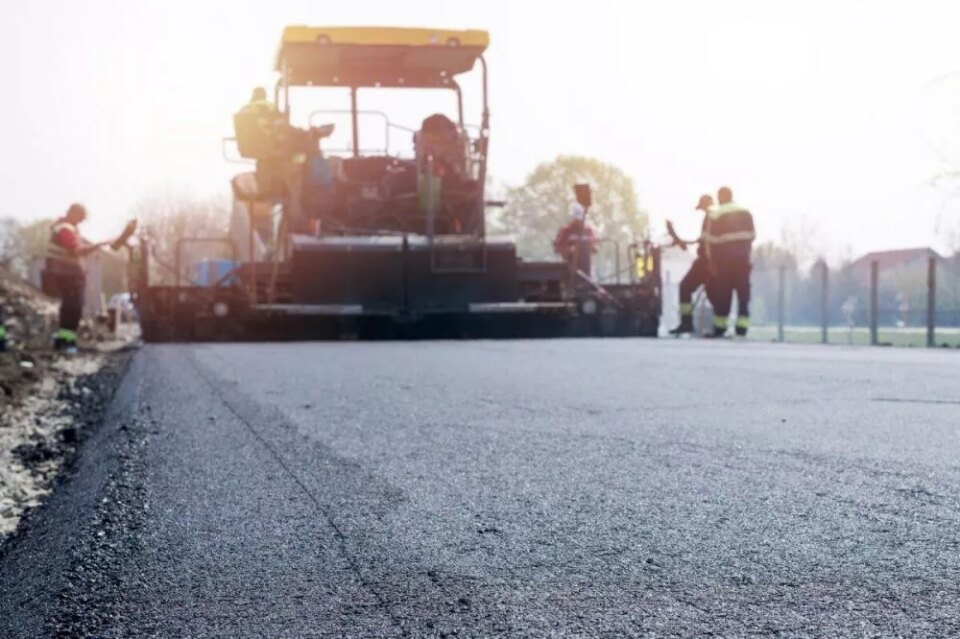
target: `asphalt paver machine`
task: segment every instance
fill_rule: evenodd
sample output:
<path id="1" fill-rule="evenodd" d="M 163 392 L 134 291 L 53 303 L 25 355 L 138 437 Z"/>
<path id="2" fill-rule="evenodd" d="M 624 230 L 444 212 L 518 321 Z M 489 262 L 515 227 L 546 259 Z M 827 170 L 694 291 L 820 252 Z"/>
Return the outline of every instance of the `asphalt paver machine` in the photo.
<path id="1" fill-rule="evenodd" d="M 347 122 L 338 130 L 349 140 L 342 150 L 327 148 L 296 159 L 300 176 L 278 189 L 263 163 L 233 179 L 235 229 L 230 238 L 182 238 L 177 245 L 174 282 L 152 283 L 149 240 L 141 252 L 139 285 L 135 295 L 146 341 L 464 337 L 656 336 L 662 302 L 658 248 L 643 241 L 626 248 L 628 282 L 601 285 L 561 261 L 528 261 L 518 257 L 513 239 L 487 235 L 486 175 L 491 130 L 487 88 L 487 32 L 400 28 L 289 27 L 284 30 L 276 61 L 275 105 L 289 124 L 295 99 L 317 89 L 340 89 L 349 101 L 349 109 L 319 108 L 310 115 L 310 125 L 339 114 Z M 410 129 L 393 123 L 388 113 L 362 110 L 364 92 L 431 90 L 430 95 L 454 95 L 457 112 L 451 117 L 436 113 Z M 183 244 L 221 239 L 228 270 L 199 281 L 181 261 Z M 482 101 L 479 127 L 464 122 L 463 78 L 479 76 L 480 88 L 471 92 Z M 387 127 L 385 148 L 365 148 L 361 125 L 376 115 Z M 390 136 L 399 133 L 413 145 L 407 156 L 390 150 Z M 255 156 L 239 143 L 240 155 Z"/>

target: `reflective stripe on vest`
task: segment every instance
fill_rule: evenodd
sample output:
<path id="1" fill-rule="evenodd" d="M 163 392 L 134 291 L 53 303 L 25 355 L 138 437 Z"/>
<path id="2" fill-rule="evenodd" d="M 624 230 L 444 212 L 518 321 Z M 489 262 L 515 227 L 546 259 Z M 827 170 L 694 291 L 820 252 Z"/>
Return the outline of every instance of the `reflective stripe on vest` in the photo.
<path id="1" fill-rule="evenodd" d="M 730 242 L 752 242 L 756 238 L 752 216 L 749 211 L 733 202 L 709 208 L 709 221 L 703 239 L 710 244 L 722 244 Z"/>
<path id="2" fill-rule="evenodd" d="M 81 260 L 69 250 L 57 243 L 57 238 L 62 230 L 69 230 L 78 235 L 77 229 L 74 225 L 64 221 L 61 221 L 54 224 L 51 228 L 51 232 L 50 239 L 47 246 L 47 257 L 49 257 L 79 264 Z"/>

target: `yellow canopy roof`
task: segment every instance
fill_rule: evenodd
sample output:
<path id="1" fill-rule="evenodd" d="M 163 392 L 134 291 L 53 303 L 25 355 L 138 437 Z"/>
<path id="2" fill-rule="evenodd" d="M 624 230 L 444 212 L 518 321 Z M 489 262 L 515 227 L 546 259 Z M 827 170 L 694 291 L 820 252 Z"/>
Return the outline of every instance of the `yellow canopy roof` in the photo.
<path id="1" fill-rule="evenodd" d="M 351 86 L 389 86 L 434 87 L 450 85 L 454 76 L 471 70 L 489 44 L 489 35 L 486 31 L 380 27 L 324 27 L 290 26 L 285 28 L 276 61 L 276 70 L 282 72 L 286 66 L 290 85 Z"/>

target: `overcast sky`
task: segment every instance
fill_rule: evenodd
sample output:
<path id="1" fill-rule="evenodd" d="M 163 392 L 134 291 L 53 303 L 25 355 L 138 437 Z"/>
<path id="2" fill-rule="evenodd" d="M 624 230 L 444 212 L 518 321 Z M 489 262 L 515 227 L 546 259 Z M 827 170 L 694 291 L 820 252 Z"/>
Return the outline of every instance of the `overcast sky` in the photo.
<path id="1" fill-rule="evenodd" d="M 619 165 L 635 179 L 642 206 L 651 212 L 658 232 L 665 216 L 696 227 L 692 206 L 700 193 L 727 183 L 754 213 L 762 237 L 777 239 L 784 225 L 808 231 L 833 259 L 871 249 L 942 244 L 937 233 L 960 222 L 960 213 L 929 185 L 935 175 L 960 163 L 960 25 L 960 3 L 949 1 L 718 2 L 714 1 L 471 2 L 356 0 L 350 2 L 127 0 L 70 1 L 6 0 L 0 22 L 0 144 L 0 213 L 28 219 L 59 214 L 71 200 L 85 201 L 93 214 L 87 234 L 98 238 L 119 227 L 139 199 L 164 194 L 206 195 L 227 192 L 227 179 L 241 168 L 223 161 L 220 138 L 231 133 L 231 116 L 256 84 L 273 84 L 272 61 L 284 24 L 391 25 L 489 29 L 493 125 L 491 173 L 499 181 L 516 185 L 539 162 L 561 154 L 588 154 Z"/>

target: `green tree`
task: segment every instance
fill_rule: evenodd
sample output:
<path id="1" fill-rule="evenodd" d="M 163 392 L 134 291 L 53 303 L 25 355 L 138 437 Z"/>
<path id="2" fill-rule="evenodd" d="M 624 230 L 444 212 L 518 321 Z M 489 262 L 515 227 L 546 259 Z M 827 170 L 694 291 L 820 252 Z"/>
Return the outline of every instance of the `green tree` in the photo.
<path id="1" fill-rule="evenodd" d="M 44 256 L 49 238 L 52 219 L 44 219 L 26 224 L 21 223 L 11 218 L 0 219 L 0 267 L 16 274 L 21 277 L 27 277 L 31 259 L 36 256 Z"/>
<path id="2" fill-rule="evenodd" d="M 589 183 L 593 191 L 593 205 L 590 210 L 588 220 L 600 238 L 618 241 L 622 254 L 629 243 L 644 236 L 647 231 L 647 214 L 640 209 L 633 180 L 620 168 L 593 158 L 577 156 L 559 156 L 553 161 L 540 164 L 528 177 L 523 185 L 508 189 L 506 195 L 507 204 L 499 216 L 494 229 L 516 235 L 519 254 L 526 259 L 550 259 L 553 255 L 552 243 L 558 229 L 569 221 L 570 206 L 574 202 L 573 185 L 577 183 Z M 601 272 L 609 273 L 613 262 L 611 249 L 603 248 L 598 259 Z"/>
<path id="3" fill-rule="evenodd" d="M 51 227 L 55 221 L 53 218 L 45 218 L 20 227 L 18 234 L 23 253 L 29 257 L 46 255 L 47 250 L 47 246 L 50 240 L 51 232 Z"/>

